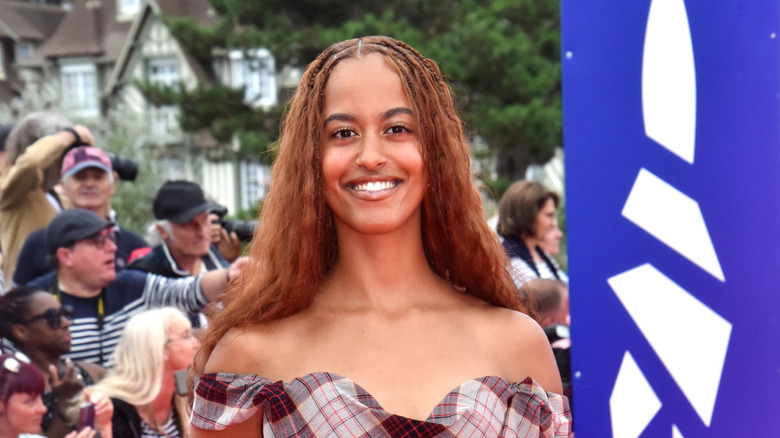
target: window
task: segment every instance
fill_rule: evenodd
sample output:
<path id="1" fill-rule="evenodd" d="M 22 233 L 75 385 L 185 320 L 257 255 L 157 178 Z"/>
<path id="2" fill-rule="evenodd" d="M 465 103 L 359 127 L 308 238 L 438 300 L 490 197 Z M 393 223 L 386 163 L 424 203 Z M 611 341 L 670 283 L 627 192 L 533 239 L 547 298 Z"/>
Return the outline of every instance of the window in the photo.
<path id="1" fill-rule="evenodd" d="M 26 41 L 21 41 L 16 44 L 16 63 L 22 62 L 27 59 L 33 55 L 35 46 L 32 42 Z"/>
<path id="2" fill-rule="evenodd" d="M 177 86 L 180 80 L 178 60 L 174 58 L 163 58 L 159 59 L 153 59 L 148 61 L 148 79 L 150 83 L 160 85 Z"/>
<path id="3" fill-rule="evenodd" d="M 250 161 L 241 161 L 240 166 L 241 190 L 241 210 L 247 210 L 256 207 L 258 203 L 264 199 L 270 187 L 270 166 Z"/>
<path id="4" fill-rule="evenodd" d="M 97 92 L 96 69 L 95 65 L 91 63 L 66 63 L 61 66 L 62 96 L 62 103 L 64 108 L 68 111 L 76 115 L 83 116 L 96 116 L 99 114 Z"/>
<path id="5" fill-rule="evenodd" d="M 151 106 L 149 113 L 150 115 L 150 133 L 153 135 L 159 135 L 174 134 L 179 132 L 179 113 L 178 108 L 174 105 L 163 105 L 159 107 Z M 149 83 L 157 85 L 177 86 L 180 81 L 178 59 L 172 58 L 149 59 L 147 75 Z"/>
<path id="6" fill-rule="evenodd" d="M 118 0 L 119 6 L 118 10 L 119 14 L 118 15 L 123 17 L 127 17 L 135 15 L 140 9 L 141 0 Z"/>
<path id="7" fill-rule="evenodd" d="M 276 88 L 275 65 L 273 57 L 267 49 L 253 49 L 248 51 L 234 50 L 229 53 L 231 74 L 230 81 L 232 86 L 236 88 L 245 87 L 245 102 L 253 106 L 270 106 L 276 104 L 277 92 Z"/>

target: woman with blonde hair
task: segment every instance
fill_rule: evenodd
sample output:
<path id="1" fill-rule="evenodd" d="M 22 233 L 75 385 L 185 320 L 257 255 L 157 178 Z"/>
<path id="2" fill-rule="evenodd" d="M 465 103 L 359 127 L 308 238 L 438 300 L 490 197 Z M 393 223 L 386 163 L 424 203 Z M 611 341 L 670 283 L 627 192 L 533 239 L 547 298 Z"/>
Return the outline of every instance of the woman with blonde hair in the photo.
<path id="1" fill-rule="evenodd" d="M 114 438 L 165 437 L 173 438 L 190 436 L 188 419 L 190 411 L 185 395 L 177 393 L 176 372 L 185 372 L 191 365 L 197 343 L 192 333 L 190 320 L 178 309 L 167 307 L 144 311 L 134 316 L 128 321 L 115 352 L 116 368 L 110 373 L 94 388 L 108 395 L 114 404 L 113 433 Z"/>
<path id="2" fill-rule="evenodd" d="M 513 284 L 502 247 L 484 219 L 479 195 L 471 180 L 469 147 L 447 86 L 436 64 L 403 42 L 380 36 L 343 41 L 328 48 L 306 69 L 284 122 L 272 173 L 273 183 L 251 243 L 249 263 L 223 299 L 224 308 L 213 314 L 193 369 L 199 375 L 193 411 L 193 437 L 220 436 L 456 436 L 568 436 L 571 421 L 561 384 L 549 343 Z"/>

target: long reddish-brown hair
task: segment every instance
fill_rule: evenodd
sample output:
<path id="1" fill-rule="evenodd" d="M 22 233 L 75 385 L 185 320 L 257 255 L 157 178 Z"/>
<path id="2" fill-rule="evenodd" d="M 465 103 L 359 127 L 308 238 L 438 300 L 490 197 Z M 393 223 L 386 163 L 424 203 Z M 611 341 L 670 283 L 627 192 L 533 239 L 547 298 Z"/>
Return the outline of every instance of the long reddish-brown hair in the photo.
<path id="1" fill-rule="evenodd" d="M 332 215 L 324 196 L 322 178 L 322 148 L 319 140 L 325 97 L 324 91 L 332 70 L 344 59 L 358 58 L 370 53 L 382 54 L 400 76 L 418 126 L 429 186 L 422 205 L 422 237 L 427 261 L 435 272 L 455 286 L 491 304 L 530 313 L 525 296 L 519 293 L 507 270 L 509 261 L 495 234 L 489 227 L 483 215 L 481 199 L 471 179 L 470 166 L 470 150 L 448 86 L 443 79 L 438 66 L 405 43 L 383 36 L 373 36 L 336 43 L 324 51 L 305 71 L 282 126 L 272 173 L 272 187 L 264 202 L 258 225 L 250 245 L 248 263 L 222 300 L 223 308 L 213 314 L 202 338 L 202 346 L 196 357 L 194 371 L 201 374 L 208 358 L 219 340 L 230 328 L 251 325 L 291 316 L 308 307 L 338 255 L 338 249 Z"/>

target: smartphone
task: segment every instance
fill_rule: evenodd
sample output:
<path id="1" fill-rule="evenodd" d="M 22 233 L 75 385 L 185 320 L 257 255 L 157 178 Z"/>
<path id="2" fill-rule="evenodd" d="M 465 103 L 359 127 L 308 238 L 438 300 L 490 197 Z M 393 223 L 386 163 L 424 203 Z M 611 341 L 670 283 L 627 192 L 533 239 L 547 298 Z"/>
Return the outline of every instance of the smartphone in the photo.
<path id="1" fill-rule="evenodd" d="M 80 404 L 79 417 L 77 425 L 77 431 L 80 431 L 87 427 L 94 428 L 95 412 L 94 404 L 87 402 Z"/>
<path id="2" fill-rule="evenodd" d="M 175 379 L 176 391 L 178 395 L 183 396 L 188 395 L 189 391 L 187 383 L 187 377 L 189 372 L 188 368 L 184 370 L 175 371 L 174 375 Z"/>

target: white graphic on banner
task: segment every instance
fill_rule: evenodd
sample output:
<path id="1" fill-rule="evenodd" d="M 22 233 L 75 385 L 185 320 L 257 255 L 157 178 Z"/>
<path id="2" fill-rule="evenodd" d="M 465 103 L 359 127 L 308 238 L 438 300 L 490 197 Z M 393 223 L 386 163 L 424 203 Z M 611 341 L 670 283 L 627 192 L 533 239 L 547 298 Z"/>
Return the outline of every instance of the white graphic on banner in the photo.
<path id="1" fill-rule="evenodd" d="M 685 6 L 682 0 L 653 0 L 651 5 L 646 29 L 642 70 L 642 99 L 644 122 L 646 135 L 689 163 L 693 164 L 694 158 L 696 119 L 696 83 L 693 52 Z"/>
<path id="2" fill-rule="evenodd" d="M 697 202 L 645 169 L 641 169 L 622 212 L 624 216 L 649 233 L 721 281 L 725 279 L 699 206 Z"/>
<path id="3" fill-rule="evenodd" d="M 658 356 L 706 425 L 710 424 L 732 327 L 730 323 L 702 303 L 650 264 L 645 264 L 611 278 L 608 282 Z M 680 342 L 683 337 L 691 342 Z"/>
<path id="4" fill-rule="evenodd" d="M 651 265 L 644 265 L 611 277 L 608 282 L 638 327 L 706 426 L 711 424 L 732 327 L 730 323 Z M 688 163 L 694 165 L 696 120 L 696 86 L 695 65 L 687 14 L 683 0 L 652 0 L 645 33 L 641 86 L 643 117 L 647 136 Z M 725 283 L 725 276 L 698 202 L 643 167 L 639 172 L 622 211 L 623 216 L 720 281 Z M 631 356 L 627 351 L 609 402 L 614 437 L 638 437 L 660 409 L 661 402 Z M 674 438 L 683 437 L 674 423 L 671 431 Z M 641 412 L 636 412 L 637 394 L 641 394 Z M 683 337 L 694 341 L 682 342 Z"/>
<path id="5" fill-rule="evenodd" d="M 637 438 L 660 409 L 662 405 L 652 388 L 629 352 L 625 352 L 623 360 L 610 398 L 610 411 L 612 415 L 612 430 L 614 438 Z"/>

